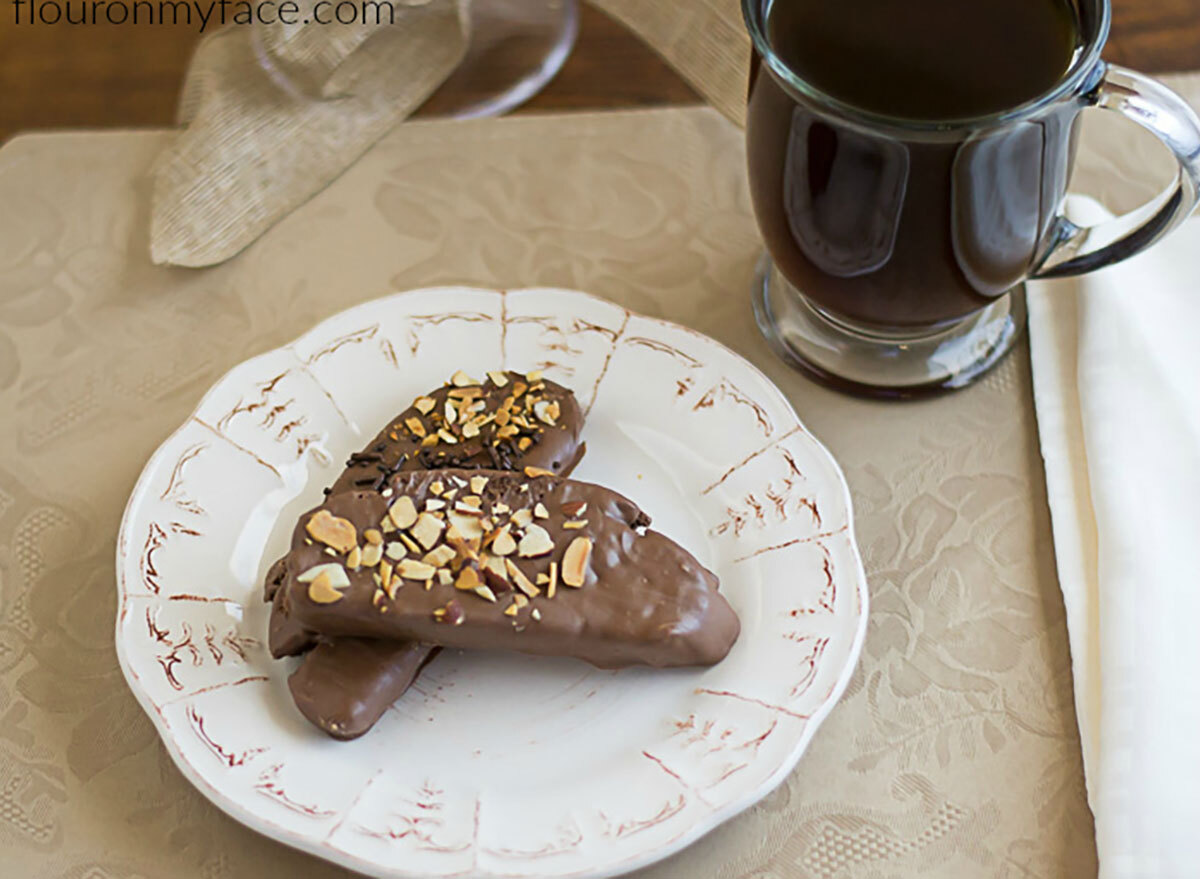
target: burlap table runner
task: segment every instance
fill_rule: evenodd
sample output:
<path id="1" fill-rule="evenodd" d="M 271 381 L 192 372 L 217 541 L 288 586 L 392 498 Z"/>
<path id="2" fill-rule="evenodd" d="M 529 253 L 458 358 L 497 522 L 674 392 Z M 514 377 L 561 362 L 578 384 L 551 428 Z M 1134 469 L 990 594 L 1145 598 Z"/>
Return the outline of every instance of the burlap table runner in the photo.
<path id="1" fill-rule="evenodd" d="M 765 369 L 841 462 L 852 486 L 872 594 L 871 627 L 855 679 L 788 782 L 765 801 L 680 855 L 642 874 L 658 878 L 1085 877 L 1096 871 L 1071 695 L 1071 676 L 1030 399 L 1027 355 L 1022 349 L 982 384 L 952 397 L 913 405 L 883 405 L 843 398 L 809 383 L 774 360 L 752 326 L 747 291 L 760 243 L 747 198 L 741 133 L 713 110 L 698 109 L 402 125 L 331 186 L 232 261 L 203 273 L 152 266 L 147 256 L 148 166 L 169 136 L 153 132 L 19 137 L 0 152 L 0 872 L 23 879 L 204 879 L 336 876 L 345 872 L 258 836 L 211 806 L 174 768 L 121 677 L 113 650 L 114 544 L 123 504 L 145 460 L 227 367 L 285 342 L 333 312 L 394 289 L 448 282 L 576 287 L 707 332 Z"/>

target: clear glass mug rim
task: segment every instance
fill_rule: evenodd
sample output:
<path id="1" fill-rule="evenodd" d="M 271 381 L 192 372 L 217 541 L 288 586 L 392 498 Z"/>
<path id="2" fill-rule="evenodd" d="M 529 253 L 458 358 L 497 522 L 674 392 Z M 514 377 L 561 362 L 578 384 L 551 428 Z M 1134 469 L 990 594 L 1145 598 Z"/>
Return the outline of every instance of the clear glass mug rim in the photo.
<path id="1" fill-rule="evenodd" d="M 1111 24 L 1111 0 L 1080 0 L 1098 7 L 1098 19 L 1095 31 L 1064 76 L 1049 90 L 1018 106 L 987 115 L 939 120 L 914 120 L 866 111 L 828 94 L 805 80 L 788 66 L 773 50 L 766 36 L 764 9 L 777 0 L 742 0 L 743 16 L 755 49 L 762 60 L 780 81 L 805 98 L 847 120 L 868 128 L 900 130 L 911 132 L 935 132 L 946 133 L 997 126 L 1024 119 L 1078 91 L 1101 63 L 1100 56 L 1109 35 Z"/>

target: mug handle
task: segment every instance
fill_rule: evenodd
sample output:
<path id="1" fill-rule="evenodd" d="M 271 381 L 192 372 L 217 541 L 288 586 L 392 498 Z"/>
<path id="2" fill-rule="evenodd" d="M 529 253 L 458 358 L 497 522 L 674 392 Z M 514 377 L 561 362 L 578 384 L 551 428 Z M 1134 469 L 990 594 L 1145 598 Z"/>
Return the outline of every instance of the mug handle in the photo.
<path id="1" fill-rule="evenodd" d="M 1126 259 L 1156 243 L 1188 218 L 1200 200 L 1200 119 L 1184 99 L 1157 81 L 1134 71 L 1115 65 L 1108 65 L 1099 84 L 1085 97 L 1089 105 L 1119 113 L 1147 129 L 1172 151 L 1179 165 L 1174 184 L 1149 203 L 1122 216 L 1094 226 L 1080 226 L 1060 214 L 1055 220 L 1048 250 L 1031 278 L 1052 278 L 1083 274 Z"/>

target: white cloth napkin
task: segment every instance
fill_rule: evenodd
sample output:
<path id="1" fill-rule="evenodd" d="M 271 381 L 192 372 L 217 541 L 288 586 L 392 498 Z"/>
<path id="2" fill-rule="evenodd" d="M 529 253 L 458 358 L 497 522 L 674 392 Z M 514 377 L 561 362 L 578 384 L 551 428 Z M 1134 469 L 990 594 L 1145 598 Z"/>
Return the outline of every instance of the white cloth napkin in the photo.
<path id="1" fill-rule="evenodd" d="M 1172 237 L 1134 260 L 1081 279 L 1030 284 L 1029 300 L 1034 389 L 1060 580 L 1067 612 L 1077 707 L 1090 805 L 1095 816 L 1101 879 L 1194 879 L 1200 875 L 1200 219 L 1192 219 Z M 1095 203 L 1074 202 L 1072 215 L 1103 213 Z M 1110 166 L 1107 185 L 1120 187 Z"/>

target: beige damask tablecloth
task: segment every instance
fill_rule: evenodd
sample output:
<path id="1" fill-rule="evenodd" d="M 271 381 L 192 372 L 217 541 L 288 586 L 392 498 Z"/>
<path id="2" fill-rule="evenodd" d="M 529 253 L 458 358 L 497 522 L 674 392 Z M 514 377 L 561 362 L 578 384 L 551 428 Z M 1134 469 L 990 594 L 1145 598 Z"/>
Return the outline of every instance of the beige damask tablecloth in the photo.
<path id="1" fill-rule="evenodd" d="M 1027 353 L 1021 349 L 983 383 L 953 397 L 906 406 L 845 399 L 809 383 L 774 360 L 753 328 L 747 292 L 759 244 L 745 185 L 741 133 L 710 109 L 403 125 L 324 192 L 230 263 L 200 272 L 151 266 L 147 256 L 148 164 L 171 135 L 160 133 L 64 134 L 20 137 L 0 150 L 0 876 L 38 879 L 259 879 L 349 875 L 246 830 L 211 805 L 177 773 L 121 677 L 113 648 L 114 544 L 123 504 L 144 461 L 226 368 L 278 345 L 336 311 L 390 290 L 445 282 L 576 287 L 700 329 L 742 353 L 775 379 L 848 473 L 871 587 L 871 625 L 859 669 L 847 692 L 784 787 L 683 854 L 641 874 L 656 879 L 850 879 L 1089 876 L 1097 871 L 1072 704 L 1070 667 L 1031 404 Z"/>

